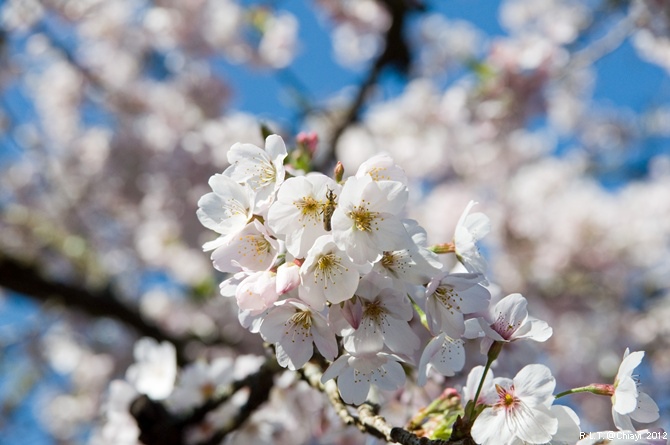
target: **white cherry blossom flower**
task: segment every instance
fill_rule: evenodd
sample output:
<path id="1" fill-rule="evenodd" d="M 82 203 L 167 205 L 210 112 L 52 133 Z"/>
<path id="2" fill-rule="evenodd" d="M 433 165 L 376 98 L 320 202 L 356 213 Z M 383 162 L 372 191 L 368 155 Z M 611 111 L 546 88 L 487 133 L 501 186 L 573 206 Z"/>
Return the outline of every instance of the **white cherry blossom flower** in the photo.
<path id="1" fill-rule="evenodd" d="M 638 390 L 636 381 L 633 375 L 634 369 L 639 366 L 644 356 L 644 351 L 638 351 L 630 353 L 628 347 L 624 354 L 622 362 L 620 366 L 614 382 L 614 393 L 612 396 L 612 414 L 615 425 L 619 430 L 625 430 L 634 431 L 635 429 L 632 424 L 631 419 L 638 422 L 647 423 L 653 422 L 659 418 L 659 409 L 657 405 L 649 395 Z"/>
<path id="2" fill-rule="evenodd" d="M 358 178 L 368 175 L 375 181 L 395 181 L 406 185 L 408 184 L 408 180 L 404 170 L 393 161 L 392 157 L 387 154 L 377 154 L 367 160 L 360 165 L 355 176 Z"/>
<path id="3" fill-rule="evenodd" d="M 418 370 L 417 382 L 420 386 L 424 386 L 426 382 L 428 371 L 432 368 L 444 376 L 453 376 L 462 369 L 465 363 L 465 351 L 462 340 L 458 339 L 454 340 L 444 333 L 442 333 L 430 341 L 422 353 Z"/>
<path id="4" fill-rule="evenodd" d="M 175 347 L 171 343 L 165 342 L 159 343 L 153 338 L 145 337 L 135 342 L 134 351 L 135 363 L 128 368 L 126 374 L 127 381 L 133 385 L 138 392 L 146 395 L 153 400 L 163 400 L 170 395 L 174 387 L 177 374 L 176 353 Z"/>
<path id="5" fill-rule="evenodd" d="M 250 143 L 236 143 L 230 149 L 227 155 L 228 161 L 231 165 L 223 173 L 239 183 L 248 184 L 255 193 L 255 204 L 256 210 L 262 212 L 266 210 L 272 202 L 275 192 L 285 179 L 285 170 L 283 162 L 287 155 L 286 147 L 282 138 L 277 135 L 271 135 L 266 138 L 264 149 Z"/>
<path id="6" fill-rule="evenodd" d="M 336 377 L 339 391 L 344 402 L 357 405 L 361 404 L 367 399 L 371 386 L 375 386 L 381 389 L 390 391 L 395 390 L 403 386 L 406 379 L 405 373 L 399 362 L 400 358 L 391 354 L 380 352 L 358 353 L 360 354 L 345 353 L 332 363 L 322 376 L 321 382 L 324 383 Z"/>
<path id="7" fill-rule="evenodd" d="M 374 181 L 371 176 L 365 175 L 360 178 L 352 177 L 348 178 L 343 187 L 339 198 L 338 205 L 332 216 L 332 231 L 335 242 L 355 263 L 362 264 L 379 260 L 383 251 L 393 251 L 407 248 L 411 245 L 411 241 L 399 217 L 400 213 L 404 207 L 408 196 L 407 189 L 402 183 L 394 181 Z"/>
<path id="8" fill-rule="evenodd" d="M 197 216 L 202 225 L 222 235 L 234 234 L 242 230 L 251 219 L 253 215 L 253 193 L 249 187 L 239 184 L 227 176 L 220 174 L 215 174 L 209 179 L 209 184 L 213 191 L 202 196 L 198 202 Z M 205 250 L 211 250 L 216 247 L 216 241 L 205 244 Z"/>
<path id="9" fill-rule="evenodd" d="M 473 206 L 478 203 L 470 201 L 463 212 L 456 225 L 454 237 L 455 252 L 458 259 L 461 262 L 468 272 L 482 274 L 482 283 L 488 284 L 484 276 L 487 268 L 487 264 L 485 259 L 481 254 L 477 245 L 478 241 L 490 232 L 490 221 L 488 217 L 482 213 L 469 213 Z"/>
<path id="10" fill-rule="evenodd" d="M 317 239 L 301 266 L 300 273 L 302 283 L 299 289 L 299 297 L 317 310 L 321 310 L 326 302 L 337 303 L 347 300 L 353 296 L 358 286 L 360 274 L 358 269 L 349 259 L 346 254 L 337 247 L 330 235 L 326 235 Z"/>
<path id="11" fill-rule="evenodd" d="M 556 382 L 549 369 L 545 365 L 534 364 L 525 366 L 513 379 L 496 379 L 497 399 L 493 405 L 484 409 L 475 420 L 470 433 L 475 442 L 481 445 L 511 445 L 519 442 L 531 444 L 543 444 L 549 442 L 558 430 L 558 421 L 554 413 L 550 409 L 554 399 L 553 392 Z"/>
<path id="12" fill-rule="evenodd" d="M 439 260 L 436 254 L 426 248 L 426 232 L 415 220 L 403 220 L 403 224 L 411 238 L 412 242 L 409 248 L 400 250 L 383 252 L 382 257 L 374 266 L 373 270 L 394 279 L 395 285 L 398 289 L 404 288 L 406 284 L 413 285 L 426 285 L 435 275 L 439 274 L 442 264 Z"/>
<path id="13" fill-rule="evenodd" d="M 412 330 L 408 323 L 412 318 L 414 314 L 410 301 L 404 293 L 393 288 L 393 281 L 387 278 L 372 272 L 361 281 L 356 292 L 356 298 L 360 300 L 362 309 L 360 322 L 357 328 L 347 328 L 341 334 L 344 338 L 344 346 L 347 351 L 356 353 L 381 351 L 385 344 L 392 352 L 409 356 L 420 347 L 420 341 L 418 337 Z"/>
<path id="14" fill-rule="evenodd" d="M 465 334 L 464 314 L 469 314 L 486 310 L 490 299 L 490 292 L 480 284 L 482 279 L 480 274 L 466 273 L 457 273 L 451 274 L 443 272 L 432 280 L 426 288 L 426 314 L 430 330 L 435 334 L 442 332 L 453 338 L 459 338 Z"/>
<path id="15" fill-rule="evenodd" d="M 322 174 L 312 174 L 287 179 L 278 190 L 277 198 L 268 211 L 268 226 L 276 233 L 285 237 L 286 247 L 289 252 L 297 258 L 304 258 L 318 237 L 328 234 L 324 224 L 323 216 L 328 192 L 338 195 L 341 187 L 331 179 Z"/>
<path id="16" fill-rule="evenodd" d="M 328 360 L 332 360 L 338 355 L 338 347 L 335 335 L 331 330 L 324 316 L 299 300 L 293 299 L 287 299 L 276 304 L 264 318 L 260 328 L 260 332 L 264 339 L 275 344 L 278 363 L 282 366 L 294 370 L 301 368 L 313 356 L 313 344 L 317 347 L 322 356 Z"/>
<path id="17" fill-rule="evenodd" d="M 251 271 L 267 270 L 273 265 L 279 250 L 279 243 L 270 235 L 268 231 L 258 220 L 254 220 L 238 233 L 227 236 L 222 244 L 213 251 L 211 258 L 216 269 L 225 272 L 237 273 L 241 269 Z"/>
<path id="18" fill-rule="evenodd" d="M 486 352 L 494 341 L 503 342 L 511 342 L 520 339 L 526 339 L 543 342 L 550 338 L 553 332 L 551 327 L 544 321 L 532 318 L 528 315 L 527 306 L 527 301 L 521 294 L 515 293 L 507 296 L 500 300 L 490 311 L 490 321 L 482 318 L 478 319 L 480 326 L 483 330 L 486 337 L 482 339 L 481 350 L 482 354 Z"/>

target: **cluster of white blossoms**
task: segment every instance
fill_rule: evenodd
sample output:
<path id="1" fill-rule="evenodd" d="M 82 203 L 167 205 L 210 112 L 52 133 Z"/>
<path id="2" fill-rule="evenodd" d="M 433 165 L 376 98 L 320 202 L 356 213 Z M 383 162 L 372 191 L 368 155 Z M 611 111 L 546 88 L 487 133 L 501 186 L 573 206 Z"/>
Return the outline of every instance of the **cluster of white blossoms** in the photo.
<path id="1" fill-rule="evenodd" d="M 544 342 L 553 334 L 547 323 L 528 315 L 526 298 L 519 294 L 511 294 L 492 304 L 485 274 L 487 265 L 476 244 L 490 230 L 490 221 L 483 213 L 471 213 L 473 202 L 461 213 L 452 242 L 429 247 L 425 230 L 415 221 L 402 218 L 408 195 L 408 182 L 403 170 L 387 155 L 377 155 L 362 164 L 355 173 L 344 180 L 342 168 L 335 168 L 334 179 L 321 173 L 308 173 L 285 166 L 288 154 L 281 136 L 269 135 L 263 149 L 251 144 L 236 143 L 228 153 L 230 168 L 209 178 L 212 192 L 201 197 L 197 214 L 201 223 L 221 236 L 205 244 L 216 269 L 230 275 L 220 285 L 221 295 L 237 298 L 240 323 L 274 346 L 279 364 L 292 370 L 300 369 L 318 352 L 329 364 L 321 381 L 336 379 L 340 395 L 346 403 L 361 404 L 368 398 L 371 386 L 392 391 L 405 385 L 407 367 L 417 367 L 416 381 L 423 386 L 432 370 L 449 377 L 461 371 L 465 363 L 465 340 L 481 338 L 481 352 L 489 357 L 486 368 L 475 368 L 477 390 L 466 391 L 465 400 L 475 400 L 463 414 L 477 443 L 575 443 L 579 438 L 579 419 L 569 407 L 553 406 L 555 379 L 544 365 L 528 365 L 512 379 L 494 379 L 487 371 L 506 343 L 523 339 Z M 621 378 L 613 385 L 600 385 L 595 393 L 612 395 L 617 428 L 632 428 L 629 418 L 650 423 L 658 417 L 658 409 L 650 397 L 631 386 L 627 378 Z M 454 253 L 459 262 L 458 269 L 448 271 L 436 254 Z"/>

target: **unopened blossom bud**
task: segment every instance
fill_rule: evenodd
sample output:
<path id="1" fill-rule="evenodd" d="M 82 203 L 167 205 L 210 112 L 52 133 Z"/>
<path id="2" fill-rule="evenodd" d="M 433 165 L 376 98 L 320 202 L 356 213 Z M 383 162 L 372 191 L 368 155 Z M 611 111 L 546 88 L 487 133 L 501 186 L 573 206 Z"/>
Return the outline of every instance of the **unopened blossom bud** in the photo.
<path id="1" fill-rule="evenodd" d="M 343 164 L 339 161 L 338 161 L 334 169 L 334 178 L 336 182 L 341 183 L 344 173 L 344 168 Z"/>
<path id="2" fill-rule="evenodd" d="M 276 283 L 276 290 L 278 295 L 282 295 L 298 287 L 300 283 L 300 274 L 299 276 L 300 268 L 295 262 L 289 262 L 281 265 L 277 268 Z"/>
<path id="3" fill-rule="evenodd" d="M 301 147 L 305 147 L 309 152 L 312 156 L 315 152 L 318 144 L 318 137 L 317 133 L 313 132 L 300 132 L 296 137 L 296 141 Z"/>

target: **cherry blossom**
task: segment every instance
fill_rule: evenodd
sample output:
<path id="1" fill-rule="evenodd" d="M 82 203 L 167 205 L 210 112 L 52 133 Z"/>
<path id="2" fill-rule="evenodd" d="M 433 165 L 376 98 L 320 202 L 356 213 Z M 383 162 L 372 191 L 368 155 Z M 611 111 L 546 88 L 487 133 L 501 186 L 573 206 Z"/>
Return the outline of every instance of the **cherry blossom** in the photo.
<path id="1" fill-rule="evenodd" d="M 335 360 L 324 373 L 321 380 L 324 383 L 336 377 L 339 391 L 342 398 L 346 403 L 361 404 L 367 399 L 371 386 L 390 391 L 395 390 L 404 385 L 406 376 L 397 356 L 382 352 L 367 352 L 363 353 L 345 353 Z"/>
<path id="2" fill-rule="evenodd" d="M 459 260 L 468 272 L 483 274 L 486 272 L 487 266 L 486 261 L 479 250 L 477 242 L 487 234 L 490 230 L 490 219 L 482 213 L 470 213 L 471 208 L 478 203 L 470 201 L 461 215 L 457 223 L 454 236 L 454 242 L 456 254 Z M 483 283 L 487 283 L 482 274 Z"/>
<path id="3" fill-rule="evenodd" d="M 399 217 L 402 210 L 407 200 L 407 188 L 401 183 L 394 181 L 374 181 L 371 176 L 367 175 L 360 178 L 352 177 L 348 178 L 342 189 L 337 208 L 333 214 L 332 221 L 333 238 L 335 242 L 355 263 L 362 264 L 376 261 L 381 258 L 383 251 L 391 251 L 403 249 L 410 246 L 411 240 Z"/>
<path id="4" fill-rule="evenodd" d="M 493 308 L 489 309 L 489 319 L 478 318 L 479 324 L 486 336 L 482 341 L 481 346 L 482 354 L 486 352 L 493 342 L 511 342 L 520 339 L 526 339 L 543 342 L 550 338 L 553 332 L 551 327 L 544 321 L 532 318 L 528 315 L 527 306 L 527 300 L 520 294 L 510 294 L 499 301 Z"/>
<path id="5" fill-rule="evenodd" d="M 501 444 L 502 445 L 513 444 L 520 441 L 531 444 L 543 444 L 549 442 L 558 430 L 558 421 L 556 416 L 550 409 L 554 398 L 552 394 L 556 383 L 549 369 L 543 365 L 534 364 L 525 366 L 513 379 L 497 379 L 496 390 L 498 397 L 495 403 L 490 407 L 485 408 L 476 419 L 471 430 L 472 437 L 478 444 L 485 445 Z"/>
<path id="6" fill-rule="evenodd" d="M 300 298 L 319 310 L 323 308 L 326 302 L 339 303 L 352 297 L 358 286 L 360 275 L 357 266 L 352 263 L 344 252 L 339 249 L 329 234 L 316 240 L 300 269 L 301 284 L 299 288 L 299 294 Z"/>
<path id="7" fill-rule="evenodd" d="M 257 220 L 254 220 L 238 233 L 228 235 L 212 253 L 211 257 L 215 268 L 223 272 L 237 272 L 243 269 L 251 271 L 267 270 L 272 266 L 279 252 L 279 243 L 270 234 L 267 228 Z"/>
<path id="8" fill-rule="evenodd" d="M 255 193 L 255 206 L 258 211 L 266 211 L 273 199 L 276 191 L 283 182 L 285 177 L 285 170 L 283 162 L 287 155 L 286 147 L 282 138 L 277 135 L 271 135 L 266 138 L 264 150 L 252 144 L 235 143 L 228 152 L 228 161 L 231 165 L 223 173 L 238 182 L 248 184 Z"/>
<path id="9" fill-rule="evenodd" d="M 616 427 L 620 430 L 635 431 L 631 419 L 638 422 L 647 423 L 655 421 L 659 416 L 659 408 L 651 397 L 647 394 L 637 389 L 638 383 L 633 376 L 634 369 L 639 366 L 644 356 L 644 351 L 630 352 L 628 347 L 625 352 L 614 382 L 614 392 L 612 396 L 612 414 Z"/>
<path id="10" fill-rule="evenodd" d="M 426 303 L 426 314 L 430 329 L 435 334 L 443 332 L 453 338 L 459 338 L 465 334 L 464 314 L 468 314 L 485 311 L 488 307 L 488 303 L 490 299 L 490 294 L 488 290 L 479 284 L 482 280 L 481 274 L 465 273 L 467 274 L 457 273 L 451 274 L 444 272 L 432 279 L 426 288 L 425 293 L 427 298 Z"/>
<path id="11" fill-rule="evenodd" d="M 199 221 L 206 227 L 223 235 L 235 234 L 243 229 L 253 216 L 253 193 L 248 187 L 239 184 L 223 174 L 216 174 L 210 178 L 209 184 L 213 191 L 201 197 L 198 203 L 199 208 L 197 214 Z M 204 250 L 211 250 L 216 247 L 216 243 L 207 243 Z"/>
<path id="12" fill-rule="evenodd" d="M 465 363 L 465 350 L 463 346 L 463 341 L 459 339 L 455 340 L 449 337 L 445 333 L 441 333 L 430 341 L 423 351 L 420 361 L 418 369 L 417 383 L 421 386 L 425 385 L 427 378 L 428 371 L 432 368 L 441 374 L 448 377 L 453 376 L 462 369 Z"/>
<path id="13" fill-rule="evenodd" d="M 392 287 L 393 283 L 390 279 L 378 275 L 372 272 L 361 281 L 356 292 L 356 298 L 360 301 L 361 309 L 360 320 L 356 328 L 348 328 L 341 332 L 344 337 L 344 347 L 351 353 L 382 351 L 384 344 L 392 351 L 398 354 L 409 356 L 419 348 L 419 339 L 410 327 L 408 323 L 413 316 L 413 310 L 410 302 L 406 296 Z"/>
<path id="14" fill-rule="evenodd" d="M 325 317 L 299 300 L 293 299 L 288 299 L 277 303 L 263 319 L 260 331 L 265 340 L 275 344 L 277 359 L 279 364 L 292 370 L 300 369 L 313 355 L 313 345 L 315 345 L 322 356 L 328 360 L 332 360 L 338 355 L 337 344 L 334 334 L 329 327 Z"/>
<path id="15" fill-rule="evenodd" d="M 335 195 L 339 194 L 340 186 L 333 180 L 322 174 L 313 174 L 309 175 L 290 178 L 285 181 L 279 190 L 276 201 L 271 207 L 268 213 L 268 226 L 276 233 L 285 237 L 286 249 L 297 258 L 304 258 L 309 250 L 320 236 L 327 234 L 323 221 L 327 195 L 329 191 Z"/>

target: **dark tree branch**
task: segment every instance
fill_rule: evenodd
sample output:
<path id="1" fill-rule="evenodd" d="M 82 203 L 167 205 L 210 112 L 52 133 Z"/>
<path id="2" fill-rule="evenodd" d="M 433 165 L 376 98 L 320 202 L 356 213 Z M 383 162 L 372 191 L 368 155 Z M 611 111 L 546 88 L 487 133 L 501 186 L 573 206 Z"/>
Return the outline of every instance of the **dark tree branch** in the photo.
<path id="1" fill-rule="evenodd" d="M 410 50 L 404 35 L 404 26 L 407 15 L 412 11 L 423 11 L 425 6 L 418 0 L 383 0 L 382 3 L 391 15 L 391 24 L 384 37 L 385 44 L 384 49 L 373 62 L 369 72 L 359 88 L 356 95 L 344 116 L 334 130 L 330 137 L 328 154 L 325 164 L 333 162 L 335 150 L 338 140 L 349 126 L 357 121 L 366 99 L 372 87 L 376 84 L 383 69 L 387 67 L 393 67 L 403 74 L 407 73 L 411 65 L 411 59 Z"/>
<path id="2" fill-rule="evenodd" d="M 187 343 L 186 339 L 177 337 L 142 317 L 137 309 L 123 303 L 120 297 L 109 287 L 98 290 L 93 290 L 75 285 L 58 282 L 43 276 L 36 267 L 21 262 L 15 259 L 0 255 L 0 287 L 21 294 L 38 301 L 59 301 L 69 309 L 78 311 L 94 317 L 108 317 L 116 320 L 132 328 L 140 335 L 151 337 L 160 341 L 167 341 L 175 345 L 179 364 L 185 363 L 184 351 Z"/>
<path id="3" fill-rule="evenodd" d="M 169 413 L 162 403 L 154 401 L 143 395 L 137 398 L 132 404 L 130 410 L 140 429 L 140 440 L 146 445 L 184 445 L 188 428 L 205 420 L 206 415 L 227 402 L 236 392 L 245 387 L 249 387 L 249 396 L 247 401 L 222 429 L 218 430 L 208 439 L 198 445 L 219 445 L 227 435 L 241 427 L 257 408 L 267 401 L 274 383 L 274 376 L 282 369 L 273 356 L 268 358 L 258 371 L 232 383 L 218 398 L 207 402 L 187 416 L 182 418 Z"/>

